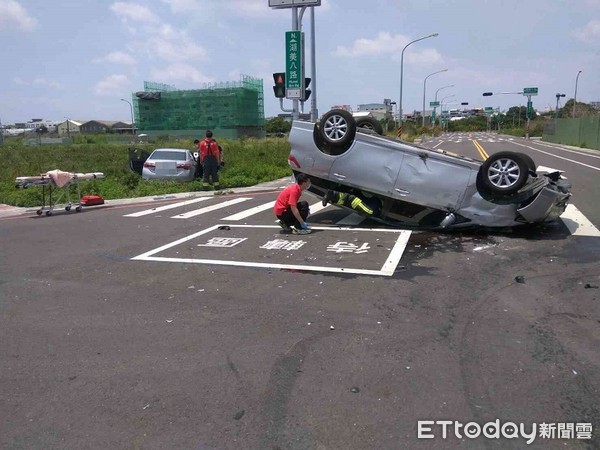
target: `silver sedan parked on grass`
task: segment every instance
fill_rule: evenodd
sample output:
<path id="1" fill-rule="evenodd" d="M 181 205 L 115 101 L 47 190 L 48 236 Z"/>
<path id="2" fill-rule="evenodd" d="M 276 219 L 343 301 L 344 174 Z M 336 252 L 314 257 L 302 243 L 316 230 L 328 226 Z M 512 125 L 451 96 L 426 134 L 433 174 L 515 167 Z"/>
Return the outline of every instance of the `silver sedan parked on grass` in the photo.
<path id="1" fill-rule="evenodd" d="M 147 180 L 162 179 L 181 181 L 191 181 L 195 178 L 198 164 L 189 150 L 172 148 L 160 148 L 154 150 L 143 164 L 142 178 Z"/>
<path id="2" fill-rule="evenodd" d="M 294 173 L 306 173 L 312 180 L 310 191 L 322 197 L 330 190 L 357 196 L 370 204 L 377 204 L 375 219 L 395 226 L 421 228 L 458 228 L 472 226 L 495 227 L 507 227 L 555 220 L 563 213 L 570 197 L 570 185 L 560 172 L 540 173 L 531 157 L 522 153 L 503 151 L 493 154 L 483 162 L 441 150 L 433 150 L 377 134 L 373 129 L 365 129 L 357 124 L 358 120 L 346 111 L 337 109 L 325 113 L 318 124 L 294 120 L 289 138 L 291 151 L 288 161 Z"/>

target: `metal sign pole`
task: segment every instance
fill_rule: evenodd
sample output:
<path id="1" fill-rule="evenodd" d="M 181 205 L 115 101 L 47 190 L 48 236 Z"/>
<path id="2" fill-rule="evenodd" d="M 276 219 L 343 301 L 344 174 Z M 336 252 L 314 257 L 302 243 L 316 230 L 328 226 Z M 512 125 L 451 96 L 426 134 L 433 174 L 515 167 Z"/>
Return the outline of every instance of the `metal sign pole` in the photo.
<path id="1" fill-rule="evenodd" d="M 531 113 L 530 108 L 532 111 L 531 100 L 531 95 L 527 95 L 528 102 L 527 105 L 527 115 L 526 134 L 526 139 L 529 139 L 530 121 L 530 117 Z"/>
<path id="2" fill-rule="evenodd" d="M 316 122 L 318 118 L 317 99 L 317 87 L 316 64 L 316 47 L 315 16 L 314 7 L 310 7 L 311 15 L 311 68 L 312 88 L 311 111 L 311 121 Z"/>
<path id="3" fill-rule="evenodd" d="M 292 10 L 292 31 L 299 31 L 298 11 L 298 7 L 294 6 L 290 9 Z M 293 120 L 299 119 L 299 99 L 293 99 L 292 102 L 293 105 L 292 110 L 292 116 Z"/>

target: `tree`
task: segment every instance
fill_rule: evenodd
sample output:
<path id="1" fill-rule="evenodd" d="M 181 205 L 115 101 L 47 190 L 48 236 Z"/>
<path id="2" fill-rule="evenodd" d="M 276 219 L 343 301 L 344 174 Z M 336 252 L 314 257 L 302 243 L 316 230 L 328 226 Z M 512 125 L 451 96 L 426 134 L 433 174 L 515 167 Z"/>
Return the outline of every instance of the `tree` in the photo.
<path id="1" fill-rule="evenodd" d="M 506 124 L 515 127 L 522 126 L 526 123 L 527 117 L 527 110 L 526 106 L 513 106 L 507 111 L 506 116 L 506 121 L 505 119 Z M 530 118 L 533 119 L 534 117 Z"/>
<path id="2" fill-rule="evenodd" d="M 286 133 L 290 131 L 291 127 L 291 123 L 287 121 L 281 117 L 273 117 L 265 121 L 265 131 L 268 133 Z"/>
<path id="3" fill-rule="evenodd" d="M 600 114 L 600 111 L 589 104 L 577 101 L 579 102 L 576 103 L 575 118 L 594 116 Z M 558 114 L 558 118 L 572 118 L 573 107 L 574 99 L 569 99 L 562 108 L 559 109 Z"/>

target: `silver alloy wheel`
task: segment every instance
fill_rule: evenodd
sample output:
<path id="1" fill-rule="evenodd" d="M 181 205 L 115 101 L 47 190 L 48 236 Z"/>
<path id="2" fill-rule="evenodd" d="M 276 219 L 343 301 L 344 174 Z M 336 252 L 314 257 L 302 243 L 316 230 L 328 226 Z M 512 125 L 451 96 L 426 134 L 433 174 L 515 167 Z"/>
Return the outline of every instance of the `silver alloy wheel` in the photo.
<path id="1" fill-rule="evenodd" d="M 328 118 L 327 119 L 324 126 L 324 132 L 329 139 L 334 142 L 338 142 L 344 138 L 348 131 L 348 124 L 344 117 L 340 115 L 335 114 Z"/>
<path id="2" fill-rule="evenodd" d="M 506 189 L 514 186 L 520 177 L 520 168 L 517 162 L 508 158 L 502 158 L 492 163 L 488 170 L 488 178 L 491 184 L 501 189 Z"/>

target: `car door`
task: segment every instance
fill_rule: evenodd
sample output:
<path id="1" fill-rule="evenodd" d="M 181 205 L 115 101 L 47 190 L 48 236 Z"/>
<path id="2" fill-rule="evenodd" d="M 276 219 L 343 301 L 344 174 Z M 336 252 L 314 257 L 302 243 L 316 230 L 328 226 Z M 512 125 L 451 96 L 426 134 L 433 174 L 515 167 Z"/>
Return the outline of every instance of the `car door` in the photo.
<path id="1" fill-rule="evenodd" d="M 329 176 L 330 180 L 349 186 L 355 187 L 365 191 L 387 196 L 392 195 L 394 184 L 402 164 L 403 152 L 382 138 L 378 139 L 357 137 L 353 145 L 344 153 L 334 157 Z"/>
<path id="2" fill-rule="evenodd" d="M 422 149 L 410 149 L 405 152 L 403 163 L 394 186 L 394 197 L 404 201 L 438 209 L 453 210 L 457 209 L 462 201 L 466 189 L 472 177 L 476 176 L 472 168 L 458 159 L 452 158 Z"/>

